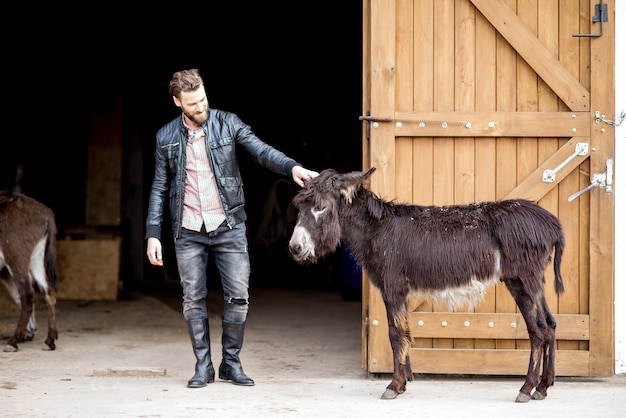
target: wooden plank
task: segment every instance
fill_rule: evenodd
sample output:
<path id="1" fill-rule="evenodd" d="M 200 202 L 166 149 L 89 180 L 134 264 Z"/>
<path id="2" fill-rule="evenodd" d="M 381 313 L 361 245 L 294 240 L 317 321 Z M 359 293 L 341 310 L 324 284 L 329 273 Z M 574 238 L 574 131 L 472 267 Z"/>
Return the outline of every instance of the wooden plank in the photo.
<path id="1" fill-rule="evenodd" d="M 523 59 L 517 59 L 516 64 L 516 108 L 517 112 L 532 112 L 537 111 L 537 75 L 529 65 Z M 538 166 L 537 155 L 537 138 L 533 135 L 517 137 L 516 146 L 516 174 L 518 183 L 534 170 Z M 536 0 L 528 0 L 517 3 L 517 14 L 523 24 L 536 36 L 537 7 Z M 522 338 L 515 341 L 516 349 L 525 348 L 530 349 L 529 341 Z"/>
<path id="2" fill-rule="evenodd" d="M 554 56 L 558 58 L 558 53 L 559 27 L 553 22 L 558 22 L 559 10 L 559 0 L 545 0 L 541 6 L 541 12 L 537 17 L 537 35 L 539 39 Z M 538 107 L 538 111 L 554 112 L 559 110 L 559 105 L 560 101 L 558 97 L 540 77 L 537 82 L 538 86 L 537 99 Z M 544 163 L 559 147 L 558 139 L 545 137 L 542 133 L 538 141 L 538 152 L 537 156 L 539 164 Z M 539 202 L 541 206 L 558 216 L 559 210 L 558 190 L 554 188 L 543 196 Z M 544 286 L 546 301 L 554 313 L 558 313 L 558 298 L 553 286 Z M 553 269 L 546 269 L 545 276 L 546 283 L 553 283 L 554 279 Z M 584 114 L 579 115 L 581 120 L 589 120 Z"/>
<path id="3" fill-rule="evenodd" d="M 474 112 L 476 79 L 475 72 L 475 27 L 474 8 L 465 0 L 455 0 L 455 32 L 454 91 L 455 110 Z M 454 204 L 472 203 L 475 199 L 475 161 L 473 157 L 475 153 L 474 138 L 464 134 L 454 139 Z"/>
<path id="4" fill-rule="evenodd" d="M 590 297 L 591 331 L 592 344 L 590 346 L 591 374 L 601 376 L 613 375 L 615 366 L 614 302 L 615 288 L 614 264 L 615 250 L 615 233 L 623 233 L 623 231 L 615 231 L 614 193 L 601 189 L 591 190 L 590 215 Z M 602 114 L 616 115 L 615 102 L 615 24 L 610 25 L 604 24 L 604 35 L 589 42 L 591 50 L 591 73 L 592 109 L 600 110 Z M 615 155 L 615 127 L 601 122 L 593 126 L 591 144 L 595 150 L 590 161 L 590 174 L 606 172 L 607 159 L 613 159 Z M 605 0 L 610 14 L 615 12 L 615 0 Z M 590 1 L 591 10 L 596 2 Z"/>
<path id="5" fill-rule="evenodd" d="M 114 367 L 110 368 L 102 368 L 94 369 L 92 375 L 96 377 L 163 377 L 167 376 L 167 371 L 165 368 L 151 367 Z"/>
<path id="6" fill-rule="evenodd" d="M 371 106 L 370 99 L 371 85 L 370 78 L 371 58 L 370 54 L 371 46 L 370 15 L 369 1 L 363 1 L 362 14 L 362 93 L 362 107 L 361 114 L 366 115 L 370 110 Z M 371 288 L 367 277 L 367 273 L 363 270 L 362 277 L 361 327 L 361 366 L 364 370 L 368 370 L 369 343 L 368 336 L 368 317 Z M 369 128 L 363 122 L 361 132 L 361 137 L 362 169 L 366 170 L 370 167 Z"/>
<path id="7" fill-rule="evenodd" d="M 413 99 L 414 106 L 412 111 L 427 112 L 433 111 L 436 98 L 433 91 L 435 84 L 435 39 L 434 5 L 432 1 L 413 1 L 414 5 L 413 17 L 414 21 L 413 48 L 413 72 L 414 76 Z M 413 152 L 413 194 L 412 203 L 425 204 L 432 204 L 435 184 L 436 173 L 434 155 L 435 142 L 432 136 L 413 138 L 414 147 Z M 412 341 L 412 345 L 418 347 L 432 347 L 434 341 L 429 338 L 417 338 Z M 417 302 L 418 309 L 432 309 L 432 306 Z"/>
<path id="8" fill-rule="evenodd" d="M 425 338 L 465 338 L 488 339 L 512 339 L 529 340 L 528 332 L 522 316 L 517 313 L 489 313 L 469 312 L 465 313 L 457 312 L 442 313 L 438 312 L 412 312 L 410 316 L 411 332 L 413 337 Z M 579 314 L 555 314 L 557 325 L 556 334 L 558 340 L 589 340 L 589 315 Z"/>
<path id="9" fill-rule="evenodd" d="M 413 159 L 412 166 L 413 180 L 412 188 L 413 192 L 410 201 L 411 203 L 423 205 L 431 205 L 433 201 L 433 190 L 435 178 L 435 169 L 433 160 L 434 156 L 434 142 L 432 138 L 413 138 L 413 149 L 412 153 Z"/>
<path id="10" fill-rule="evenodd" d="M 393 370 L 393 356 L 389 339 L 388 326 L 385 307 L 380 292 L 370 285 L 368 304 L 369 311 L 367 320 L 368 322 L 368 347 L 367 370 Z"/>
<path id="11" fill-rule="evenodd" d="M 433 40 L 434 47 L 433 64 L 433 71 L 434 75 L 432 92 L 434 100 L 433 105 L 433 111 L 438 112 L 454 111 L 454 107 L 454 41 L 454 6 L 452 2 L 448 1 L 434 1 L 433 17 L 435 30 Z"/>
<path id="12" fill-rule="evenodd" d="M 572 261 L 578 266 L 577 273 L 576 289 L 578 301 L 578 311 L 585 314 L 590 312 L 590 250 L 590 202 L 592 193 L 586 193 L 573 202 L 568 202 L 568 206 L 576 206 L 580 215 L 576 233 L 579 247 L 577 251 L 578 258 Z M 591 92 L 592 106 L 593 110 L 593 97 L 591 77 L 591 51 L 589 39 L 571 38 L 565 35 L 570 28 L 574 28 L 575 24 L 564 22 L 561 32 L 562 40 L 559 44 L 560 51 L 566 50 L 561 45 L 566 45 L 574 49 L 576 58 L 572 63 L 578 65 L 578 78 L 581 84 Z M 598 25 L 592 23 L 591 18 L 597 1 L 582 1 L 574 4 L 574 11 L 578 6 L 578 17 L 575 13 L 564 13 L 560 15 L 560 21 L 565 19 L 569 21 L 578 19 L 578 33 L 591 33 Z M 590 162 L 593 156 L 581 163 L 578 169 L 578 190 L 581 190 L 589 185 Z M 590 350 L 590 341 L 580 341 L 577 345 L 577 349 Z M 569 343 L 559 343 L 558 347 L 565 348 L 569 347 Z M 609 54 L 614 58 L 614 51 L 610 50 Z M 573 64 L 570 70 L 577 71 Z M 593 115 L 589 115 L 592 124 Z M 604 84 L 604 80 L 597 80 Z M 565 106 L 561 105 L 561 109 Z"/>
<path id="13" fill-rule="evenodd" d="M 414 32 L 413 21 L 413 0 L 396 0 L 396 70 L 395 93 L 395 108 L 406 109 L 412 109 L 414 96 L 413 91 L 415 90 L 413 76 L 414 59 L 413 36 Z M 412 202 L 412 186 L 414 177 L 412 173 L 413 155 L 413 141 L 411 137 L 395 137 L 395 187 L 394 198 L 404 202 Z"/>
<path id="14" fill-rule="evenodd" d="M 509 43 L 498 33 L 496 37 L 496 58 L 498 67 L 496 75 L 497 111 L 516 112 L 516 67 L 517 55 Z M 516 186 L 517 182 L 515 166 L 516 162 L 516 140 L 508 136 L 503 136 L 496 141 L 496 198 L 500 198 Z M 516 304 L 505 286 L 496 286 L 496 312 L 516 312 Z M 496 340 L 496 349 L 515 348 L 515 341 L 501 340 Z M 516 0 L 507 0 L 511 7 L 515 7 Z"/>
<path id="15" fill-rule="evenodd" d="M 361 115 L 367 115 L 371 110 L 371 75 L 372 67 L 371 46 L 372 40 L 371 23 L 370 25 L 371 13 L 369 1 L 364 1 L 362 9 L 362 25 L 363 29 L 362 40 L 362 105 Z M 369 137 L 369 133 L 371 128 L 370 124 L 363 122 L 361 131 L 362 143 L 361 149 L 362 155 L 362 169 L 367 171 L 371 166 L 371 162 Z M 366 297 L 367 289 L 363 288 L 363 296 Z M 366 353 L 366 344 L 364 343 L 363 353 Z M 366 304 L 363 302 L 363 310 L 366 310 Z M 363 360 L 365 366 L 365 354 L 363 354 Z"/>
<path id="16" fill-rule="evenodd" d="M 413 109 L 413 105 L 415 86 L 413 70 L 414 66 L 414 56 L 415 52 L 414 45 L 414 25 L 413 0 L 395 0 L 396 6 L 395 65 L 395 81 L 394 85 L 395 95 L 395 109 Z"/>
<path id="17" fill-rule="evenodd" d="M 392 116 L 395 109 L 395 38 L 396 28 L 395 21 L 396 17 L 395 2 L 390 2 L 383 0 L 370 0 L 367 6 L 369 19 L 368 26 L 370 30 L 370 48 L 367 53 L 369 66 L 365 75 L 370 81 L 370 109 L 373 114 Z M 393 199 L 395 192 L 395 139 L 392 127 L 387 124 L 376 125 L 372 123 L 368 153 L 371 165 L 377 167 L 377 174 L 371 178 L 371 188 L 384 199 Z M 377 291 L 369 291 L 367 303 L 368 315 L 381 325 L 377 327 L 369 326 L 367 337 L 368 352 L 367 364 L 369 369 L 379 367 L 393 367 L 392 357 L 387 328 L 386 313 L 382 299 Z"/>
<path id="18" fill-rule="evenodd" d="M 436 136 L 447 137 L 454 136 L 491 137 L 500 137 L 504 136 L 519 137 L 589 137 L 591 130 L 591 124 L 588 112 L 504 112 L 481 111 L 473 112 L 463 111 L 447 112 L 396 112 L 393 119 L 379 119 L 380 123 L 395 123 L 395 136 Z"/>
<path id="19" fill-rule="evenodd" d="M 481 74 L 476 79 L 476 111 L 493 113 L 496 109 L 496 70 L 497 66 L 496 57 L 496 33 L 494 28 L 480 13 L 476 13 L 476 74 Z M 475 180 L 476 184 L 475 193 L 475 201 L 490 201 L 496 199 L 496 138 L 481 138 L 475 141 L 476 151 L 474 156 L 475 160 Z M 475 307 L 475 311 L 481 313 L 494 313 L 496 308 L 496 292 L 494 287 L 487 289 L 484 302 Z M 476 339 L 473 347 L 481 349 L 495 348 L 496 341 L 492 339 Z"/>
<path id="20" fill-rule="evenodd" d="M 413 15 L 414 23 L 413 27 L 414 31 L 412 44 L 414 51 L 413 55 L 414 59 L 413 67 L 414 81 L 413 91 L 414 101 L 414 107 L 410 110 L 419 111 L 432 111 L 434 108 L 434 102 L 435 98 L 432 89 L 434 85 L 434 71 L 433 67 L 434 59 L 434 19 L 433 0 L 429 1 L 413 1 L 414 5 L 414 10 Z"/>
<path id="21" fill-rule="evenodd" d="M 554 182 L 546 182 L 542 181 L 545 170 L 553 170 L 564 162 L 575 153 L 577 143 L 581 142 L 579 138 L 572 138 L 529 175 L 504 197 L 505 199 L 514 198 L 523 198 L 535 201 L 539 200 L 548 192 L 558 185 L 562 179 L 578 166 L 585 159 L 589 157 L 590 152 L 587 155 L 575 157 L 558 171 Z"/>
<path id="22" fill-rule="evenodd" d="M 503 0 L 470 0 L 512 46 L 517 52 L 556 93 L 569 109 L 576 111 L 590 111 L 590 93 L 582 86 L 578 80 L 538 39 L 535 35 Z"/>
<path id="23" fill-rule="evenodd" d="M 390 116 L 394 114 L 395 104 L 395 44 L 395 2 L 388 2 L 380 0 L 371 0 L 371 21 L 372 41 L 370 54 L 372 68 L 368 71 L 371 79 L 371 113 Z M 392 199 L 395 191 L 395 147 L 393 129 L 386 124 L 377 125 L 373 122 L 370 132 L 370 152 L 371 164 L 378 169 L 377 174 L 371 178 L 371 188 L 384 199 Z"/>
<path id="24" fill-rule="evenodd" d="M 512 350 L 508 349 L 488 350 L 438 349 L 440 350 L 415 348 L 410 351 L 411 366 L 413 373 L 453 374 L 500 375 L 514 375 L 525 376 L 527 371 L 529 356 L 529 350 Z M 588 351 L 564 350 L 556 350 L 556 376 L 589 376 L 589 368 L 590 360 Z M 389 372 L 392 370 L 377 370 L 373 372 Z"/>
<path id="25" fill-rule="evenodd" d="M 476 46 L 475 8 L 466 0 L 455 0 L 455 106 L 455 110 L 475 111 L 476 81 Z M 469 203 L 475 201 L 475 158 L 475 141 L 473 137 L 462 136 L 454 139 L 454 204 L 460 204 Z M 458 334 L 453 341 L 454 348 L 461 348 L 470 349 L 474 348 L 474 340 Z"/>
<path id="26" fill-rule="evenodd" d="M 434 6 L 434 61 L 433 68 L 434 76 L 433 91 L 435 112 L 441 112 L 454 111 L 455 101 L 454 93 L 455 77 L 454 71 L 455 53 L 455 10 L 453 1 L 435 1 Z M 453 167 L 454 161 L 454 140 L 450 138 L 434 137 L 435 146 L 434 151 L 433 166 L 436 171 L 433 190 L 433 204 L 450 204 L 454 203 L 454 175 L 453 170 L 443 168 Z M 435 339 L 432 347 L 445 348 L 453 348 L 453 339 Z M 433 310 L 441 310 L 441 307 L 434 305 Z"/>
<path id="27" fill-rule="evenodd" d="M 563 226 L 567 239 L 566 249 L 563 256 L 562 268 L 561 270 L 566 291 L 558 299 L 558 313 L 579 313 L 579 288 L 579 264 L 581 247 L 580 236 L 580 226 L 581 214 L 579 205 L 568 203 L 568 197 L 579 190 L 582 177 L 587 182 L 587 175 L 582 175 L 579 169 L 573 171 L 559 181 L 558 192 L 559 210 L 558 214 Z M 578 53 L 573 54 L 569 51 L 579 51 L 580 40 L 571 36 L 562 36 L 559 40 L 559 50 L 560 62 L 579 80 L 580 58 Z M 579 20 L 580 12 L 578 3 L 560 9 L 559 18 L 559 33 L 564 34 L 579 33 Z M 557 344 L 557 349 L 578 349 L 578 342 L 568 341 L 562 341 Z M 560 102 L 560 109 L 565 111 L 565 105 Z M 584 252 L 589 252 L 585 247 Z"/>

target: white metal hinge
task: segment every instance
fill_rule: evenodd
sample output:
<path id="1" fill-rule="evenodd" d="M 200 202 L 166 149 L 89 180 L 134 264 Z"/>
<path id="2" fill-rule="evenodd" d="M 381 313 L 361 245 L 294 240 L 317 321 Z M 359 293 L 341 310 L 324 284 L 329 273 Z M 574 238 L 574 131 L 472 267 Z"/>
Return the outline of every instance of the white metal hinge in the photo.
<path id="1" fill-rule="evenodd" d="M 557 173 L 570 162 L 578 156 L 583 156 L 587 154 L 589 149 L 589 143 L 577 143 L 575 148 L 575 152 L 571 155 L 563 162 L 558 166 L 552 170 L 548 169 L 544 171 L 542 181 L 551 183 L 555 181 Z"/>

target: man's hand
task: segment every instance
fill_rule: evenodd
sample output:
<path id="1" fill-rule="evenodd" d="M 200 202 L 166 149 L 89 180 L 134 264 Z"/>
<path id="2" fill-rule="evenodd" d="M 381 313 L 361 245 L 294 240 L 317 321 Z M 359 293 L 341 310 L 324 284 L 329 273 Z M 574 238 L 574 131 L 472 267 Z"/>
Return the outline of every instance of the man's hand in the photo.
<path id="1" fill-rule="evenodd" d="M 318 176 L 320 173 L 313 171 L 309 170 L 297 165 L 293 167 L 292 172 L 292 176 L 295 183 L 302 187 L 304 186 L 304 182 Z"/>
<path id="2" fill-rule="evenodd" d="M 162 245 L 159 239 L 153 237 L 149 237 L 147 241 L 147 256 L 151 264 L 158 266 L 163 266 L 162 249 Z"/>

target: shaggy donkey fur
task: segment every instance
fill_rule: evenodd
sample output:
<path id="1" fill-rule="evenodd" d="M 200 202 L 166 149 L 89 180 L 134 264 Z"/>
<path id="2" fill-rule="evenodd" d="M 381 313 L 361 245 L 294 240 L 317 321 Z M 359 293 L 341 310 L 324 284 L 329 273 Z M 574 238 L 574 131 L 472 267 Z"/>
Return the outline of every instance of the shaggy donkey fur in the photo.
<path id="1" fill-rule="evenodd" d="M 19 320 L 14 335 L 10 337 L 3 351 L 13 352 L 18 350 L 18 343 L 34 339 L 37 329 L 35 314 L 35 288 L 44 296 L 48 309 L 48 334 L 44 344 L 47 351 L 56 349 L 55 341 L 58 337 L 56 321 L 56 303 L 57 281 L 56 258 L 56 236 L 57 232 L 54 213 L 51 209 L 34 199 L 23 195 L 15 196 L 0 196 L 0 280 L 6 287 L 12 299 L 20 310 Z"/>
<path id="2" fill-rule="evenodd" d="M 448 206 L 426 206 L 399 204 L 382 200 L 365 186 L 364 182 L 374 172 L 373 168 L 368 171 L 342 174 L 330 169 L 322 171 L 319 176 L 307 182 L 292 201 L 298 210 L 298 218 L 288 247 L 293 259 L 301 263 L 316 262 L 327 254 L 336 250 L 342 241 L 366 272 L 371 284 L 380 291 L 387 313 L 390 341 L 394 358 L 393 379 L 381 397 L 391 400 L 405 391 L 407 380 L 413 379 L 409 356 L 411 336 L 408 321 L 407 300 L 409 296 L 421 296 L 433 302 L 446 300 L 450 307 L 473 306 L 482 299 L 487 288 L 502 280 L 513 297 L 526 323 L 531 345 L 529 366 L 525 381 L 517 397 L 518 402 L 544 398 L 555 377 L 555 320 L 544 297 L 544 273 L 554 251 L 555 291 L 561 294 L 564 289 L 560 271 L 560 265 L 565 242 L 563 230 L 558 218 L 534 202 L 519 199 Z"/>

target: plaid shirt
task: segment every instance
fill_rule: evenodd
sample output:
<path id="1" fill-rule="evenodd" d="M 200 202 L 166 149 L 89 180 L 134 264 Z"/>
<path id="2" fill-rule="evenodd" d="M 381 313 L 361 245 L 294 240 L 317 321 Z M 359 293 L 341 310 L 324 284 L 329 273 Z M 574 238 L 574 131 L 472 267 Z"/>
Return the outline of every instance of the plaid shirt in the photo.
<path id="1" fill-rule="evenodd" d="M 182 226 L 187 229 L 200 232 L 203 222 L 207 232 L 215 230 L 226 218 L 218 193 L 215 176 L 211 168 L 204 140 L 205 136 L 202 129 L 195 130 L 189 129 L 189 138 L 186 150 L 186 179 Z"/>

